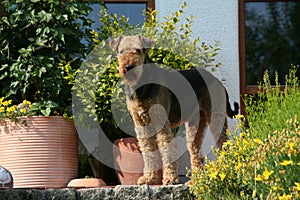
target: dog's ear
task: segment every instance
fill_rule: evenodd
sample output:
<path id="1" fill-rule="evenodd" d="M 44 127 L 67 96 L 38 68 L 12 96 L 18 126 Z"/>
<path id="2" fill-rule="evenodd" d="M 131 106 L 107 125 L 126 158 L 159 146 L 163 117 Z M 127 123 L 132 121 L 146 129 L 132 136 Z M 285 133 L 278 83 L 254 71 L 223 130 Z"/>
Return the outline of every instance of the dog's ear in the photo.
<path id="1" fill-rule="evenodd" d="M 148 50 L 152 47 L 152 43 L 153 43 L 151 39 L 141 36 L 139 36 L 139 38 L 142 44 L 144 49 L 147 50 Z"/>
<path id="2" fill-rule="evenodd" d="M 117 50 L 118 47 L 121 40 L 123 36 L 120 36 L 114 39 L 111 39 L 109 43 L 110 45 L 110 46 L 114 52 L 118 53 Z"/>

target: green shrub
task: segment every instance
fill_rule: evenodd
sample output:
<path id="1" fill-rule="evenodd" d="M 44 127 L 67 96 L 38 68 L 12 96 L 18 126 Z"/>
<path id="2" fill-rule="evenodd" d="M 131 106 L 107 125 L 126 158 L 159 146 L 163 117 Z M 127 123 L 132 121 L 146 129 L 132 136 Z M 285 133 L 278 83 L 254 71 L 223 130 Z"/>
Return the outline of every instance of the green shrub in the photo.
<path id="1" fill-rule="evenodd" d="M 4 14 L 0 19 L 0 96 L 12 99 L 15 104 L 21 103 L 25 99 L 32 102 L 43 101 L 52 101 L 59 105 L 59 109 L 55 111 L 62 115 L 71 105 L 71 86 L 64 77 L 67 73 L 61 64 L 64 62 L 71 63 L 73 70 L 77 70 L 81 62 L 88 50 L 86 46 L 83 42 L 83 38 L 88 41 L 89 31 L 88 27 L 91 23 L 88 14 L 91 9 L 85 1 L 73 0 L 75 1 L 45 0 L 20 0 L 16 1 L 4 0 L 0 2 L 0 7 L 4 8 Z"/>
<path id="2" fill-rule="evenodd" d="M 300 180 L 298 175 L 300 172 L 300 137 L 299 116 L 300 100 L 299 81 L 294 74 L 296 69 L 292 69 L 285 89 L 281 92 L 278 83 L 275 88 L 271 87 L 267 74 L 264 78 L 265 83 L 261 85 L 258 97 L 254 102 L 254 97 L 247 97 L 247 116 L 250 126 L 247 130 L 244 126 L 244 120 L 243 116 L 237 116 L 239 123 L 237 130 L 229 134 L 232 140 L 227 141 L 224 145 L 222 151 L 216 152 L 218 158 L 210 162 L 208 159 L 204 169 L 193 172 L 191 177 L 192 181 L 191 190 L 199 199 L 300 199 Z M 280 108 L 280 114 L 277 113 Z"/>

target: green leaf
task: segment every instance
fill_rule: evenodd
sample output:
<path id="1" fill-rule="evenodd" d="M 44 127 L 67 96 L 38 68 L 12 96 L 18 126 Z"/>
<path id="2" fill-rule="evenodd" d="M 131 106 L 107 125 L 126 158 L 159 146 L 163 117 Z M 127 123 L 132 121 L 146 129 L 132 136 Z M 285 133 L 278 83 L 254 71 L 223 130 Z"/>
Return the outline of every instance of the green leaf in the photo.
<path id="1" fill-rule="evenodd" d="M 39 70 L 39 72 L 38 76 L 41 77 L 43 73 L 45 73 L 47 71 L 45 67 L 41 67 Z"/>
<path id="2" fill-rule="evenodd" d="M 44 110 L 41 110 L 41 113 L 45 116 L 49 116 L 51 112 L 51 109 L 49 107 Z"/>
<path id="3" fill-rule="evenodd" d="M 5 72 L 0 75 L 0 80 L 4 79 L 6 76 L 7 78 L 8 72 Z"/>
<path id="4" fill-rule="evenodd" d="M 37 16 L 40 18 L 41 22 L 48 22 L 52 19 L 52 15 L 49 13 L 47 13 L 43 10 L 39 12 Z"/>
<path id="5" fill-rule="evenodd" d="M 31 2 L 35 3 L 41 1 L 39 0 L 31 0 Z"/>

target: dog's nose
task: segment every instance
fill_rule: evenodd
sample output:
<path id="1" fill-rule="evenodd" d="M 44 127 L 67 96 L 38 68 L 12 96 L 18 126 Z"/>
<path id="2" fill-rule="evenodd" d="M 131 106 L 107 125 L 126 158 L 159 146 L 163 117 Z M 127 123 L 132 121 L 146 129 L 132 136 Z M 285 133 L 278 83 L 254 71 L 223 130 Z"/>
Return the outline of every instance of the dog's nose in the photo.
<path id="1" fill-rule="evenodd" d="M 129 71 L 134 68 L 134 66 L 130 64 L 127 64 L 125 67 L 127 71 Z"/>

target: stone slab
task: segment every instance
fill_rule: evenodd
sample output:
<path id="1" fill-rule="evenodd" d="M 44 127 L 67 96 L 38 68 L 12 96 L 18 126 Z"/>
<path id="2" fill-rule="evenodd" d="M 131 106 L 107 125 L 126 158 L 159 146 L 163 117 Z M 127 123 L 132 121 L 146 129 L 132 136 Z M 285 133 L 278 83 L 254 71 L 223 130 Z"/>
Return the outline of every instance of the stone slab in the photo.
<path id="1" fill-rule="evenodd" d="M 27 200 L 170 200 L 168 199 L 177 200 L 194 199 L 190 193 L 189 187 L 184 185 L 166 186 L 150 186 L 146 185 L 140 186 L 135 185 L 131 186 L 117 185 L 119 186 L 113 187 L 96 188 L 76 189 L 71 188 L 63 189 L 0 189 L 0 200 L 20 200 L 18 199 Z"/>

